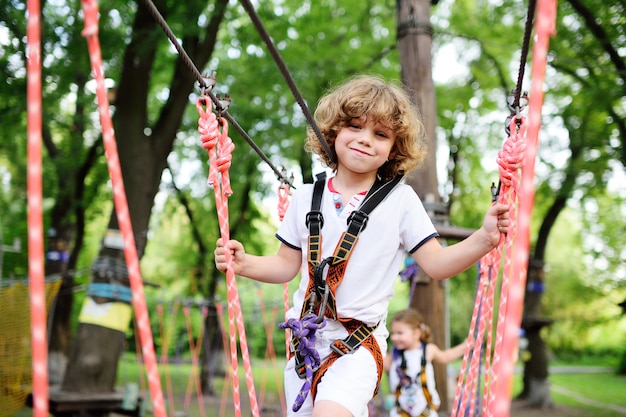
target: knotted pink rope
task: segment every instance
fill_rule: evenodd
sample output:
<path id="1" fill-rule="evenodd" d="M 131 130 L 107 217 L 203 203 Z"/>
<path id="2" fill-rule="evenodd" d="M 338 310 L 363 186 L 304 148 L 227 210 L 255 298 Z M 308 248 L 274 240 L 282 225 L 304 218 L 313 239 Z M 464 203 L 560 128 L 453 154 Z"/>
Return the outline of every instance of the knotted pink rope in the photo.
<path id="1" fill-rule="evenodd" d="M 511 273 L 513 279 L 509 293 L 509 307 L 506 313 L 506 320 L 502 325 L 502 342 L 501 351 L 503 355 L 501 365 L 497 371 L 502 378 L 502 383 L 497 386 L 496 400 L 493 406 L 491 415 L 499 417 L 508 417 L 510 410 L 510 401 L 515 362 L 522 316 L 524 293 L 530 249 L 530 226 L 535 194 L 534 184 L 535 166 L 541 122 L 541 110 L 544 96 L 543 87 L 547 63 L 549 40 L 555 33 L 555 28 L 557 0 L 539 0 L 535 25 L 536 38 L 532 58 L 532 79 L 529 105 L 528 128 L 522 175 L 520 188 L 519 213 L 516 241 L 508 257 L 512 260 Z"/>
<path id="2" fill-rule="evenodd" d="M 228 122 L 223 118 L 217 118 L 211 110 L 211 100 L 207 95 L 197 100 L 196 107 L 200 115 L 198 127 L 203 147 L 208 151 L 210 165 L 208 179 L 209 185 L 213 186 L 215 198 L 221 237 L 226 246 L 230 240 L 228 208 L 228 198 L 232 193 L 229 178 L 229 170 L 232 159 L 232 153 L 235 148 L 234 144 L 228 134 Z M 259 410 L 253 378 L 248 346 L 235 275 L 232 266 L 232 260 L 230 251 L 226 250 L 227 271 L 226 275 L 228 302 L 228 311 L 230 331 L 230 345 L 231 363 L 233 371 L 233 395 L 235 403 L 235 413 L 237 417 L 241 416 L 241 408 L 239 387 L 236 334 L 239 333 L 239 337 L 247 383 L 251 408 L 253 417 L 259 417 Z"/>
<path id="3" fill-rule="evenodd" d="M 511 134 L 505 143 L 497 158 L 500 174 L 501 189 L 497 200 L 510 206 L 510 220 L 509 231 L 496 247 L 481 260 L 481 277 L 470 329 L 470 336 L 475 335 L 478 309 L 482 309 L 480 323 L 474 342 L 474 354 L 466 382 L 464 378 L 470 345 L 466 349 L 456 391 L 452 416 L 457 416 L 457 412 L 464 413 L 470 396 L 477 391 L 475 380 L 478 373 L 478 359 L 476 353 L 480 349 L 486 328 L 492 329 L 494 291 L 497 281 L 492 279 L 491 274 L 497 277 L 502 257 L 502 250 L 506 247 L 503 269 L 495 347 L 492 346 L 491 331 L 487 330 L 486 378 L 484 388 L 485 416 L 509 417 L 513 375 L 522 314 L 524 292 L 530 243 L 529 233 L 534 197 L 534 172 L 543 95 L 542 86 L 545 75 L 549 37 L 553 35 L 556 12 L 556 0 L 539 0 L 535 30 L 537 34 L 536 43 L 533 49 L 533 77 L 530 98 L 528 127 L 524 117 L 516 117 L 511 120 L 510 130 Z M 493 369 L 489 363 L 492 349 L 493 353 Z"/>
<path id="4" fill-rule="evenodd" d="M 277 190 L 278 198 L 278 213 L 280 221 L 283 221 L 284 217 L 289 205 L 290 198 L 293 194 L 291 190 L 290 185 L 287 181 L 282 181 Z M 285 320 L 287 320 L 286 314 L 290 307 L 289 296 L 289 286 L 287 282 L 283 284 L 283 304 L 285 316 Z M 286 358 L 289 359 L 290 347 L 291 331 L 287 328 L 285 332 L 286 350 Z"/>
<path id="5" fill-rule="evenodd" d="M 278 212 L 280 221 L 283 221 L 286 212 L 289 205 L 289 198 L 291 197 L 292 193 L 289 183 L 283 181 L 279 186 L 277 191 L 278 197 Z"/>

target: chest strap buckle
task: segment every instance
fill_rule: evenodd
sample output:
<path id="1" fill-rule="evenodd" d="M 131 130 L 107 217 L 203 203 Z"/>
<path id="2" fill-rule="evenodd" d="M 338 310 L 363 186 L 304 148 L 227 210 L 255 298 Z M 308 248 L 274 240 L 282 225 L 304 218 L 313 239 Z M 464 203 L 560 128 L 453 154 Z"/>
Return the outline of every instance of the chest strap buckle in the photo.
<path id="1" fill-rule="evenodd" d="M 330 349 L 341 356 L 354 353 L 359 347 L 373 332 L 378 326 L 378 324 L 371 326 L 361 323 L 361 325 L 345 339 L 337 339 L 330 345 Z"/>

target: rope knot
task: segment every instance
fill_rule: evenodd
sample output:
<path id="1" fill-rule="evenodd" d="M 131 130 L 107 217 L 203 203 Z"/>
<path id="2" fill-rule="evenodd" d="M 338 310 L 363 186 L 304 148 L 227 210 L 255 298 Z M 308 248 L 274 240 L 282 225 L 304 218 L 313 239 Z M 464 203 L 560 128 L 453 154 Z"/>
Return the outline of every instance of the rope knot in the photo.
<path id="1" fill-rule="evenodd" d="M 221 174 L 222 182 L 222 191 L 224 195 L 229 196 L 233 193 L 230 185 L 229 170 L 232 160 L 232 153 L 235 148 L 234 142 L 232 140 L 228 135 L 228 123 L 224 118 L 220 118 L 220 123 L 222 126 L 222 131 L 219 137 L 219 147 L 215 163 L 217 171 Z"/>
<path id="2" fill-rule="evenodd" d="M 200 117 L 198 121 L 198 129 L 201 138 L 202 146 L 209 151 L 213 149 L 217 146 L 220 133 L 217 118 L 212 111 L 212 107 L 211 100 L 207 97 L 200 97 L 195 104 Z M 206 103 L 206 111 L 204 106 Z"/>
<path id="3" fill-rule="evenodd" d="M 326 320 L 317 323 L 318 318 L 316 314 L 312 313 L 307 313 L 301 320 L 291 319 L 279 324 L 280 329 L 291 329 L 294 342 L 291 346 L 295 347 L 296 353 L 300 355 L 304 362 L 304 367 L 305 381 L 302 386 L 299 393 L 294 402 L 292 409 L 295 413 L 301 408 L 308 395 L 312 385 L 313 374 L 319 367 L 321 363 L 319 352 L 315 349 L 316 333 L 317 330 L 323 328 L 326 324 Z"/>
<path id="4" fill-rule="evenodd" d="M 506 186 L 511 186 L 518 175 L 519 177 L 519 169 L 523 166 L 524 156 L 526 150 L 527 144 L 525 140 L 526 118 L 522 116 L 523 117 L 511 119 L 511 133 L 504 143 L 502 149 L 498 152 L 498 156 L 496 160 L 498 164 L 501 177 L 502 184 Z"/>
<path id="5" fill-rule="evenodd" d="M 289 197 L 293 194 L 290 188 L 290 184 L 287 182 L 282 182 L 278 188 L 277 192 L 278 196 L 278 212 L 280 221 L 283 220 L 289 205 Z"/>

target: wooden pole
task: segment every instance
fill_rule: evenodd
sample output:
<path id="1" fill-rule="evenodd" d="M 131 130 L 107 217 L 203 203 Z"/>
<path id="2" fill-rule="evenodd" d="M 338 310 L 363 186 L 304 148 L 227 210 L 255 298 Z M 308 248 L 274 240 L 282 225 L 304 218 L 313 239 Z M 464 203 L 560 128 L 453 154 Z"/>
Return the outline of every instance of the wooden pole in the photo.
<path id="1" fill-rule="evenodd" d="M 403 84 L 413 92 L 414 99 L 420 110 L 427 134 L 428 155 L 422 167 L 408 176 L 407 181 L 424 201 L 436 203 L 441 201 L 438 191 L 436 164 L 436 103 L 434 85 L 432 77 L 432 29 L 430 21 L 431 0 L 397 0 L 397 38 L 401 67 L 401 76 Z M 410 304 L 421 312 L 427 324 L 431 327 L 433 334 L 433 342 L 442 348 L 448 347 L 446 317 L 445 282 L 437 282 L 420 272 L 417 286 Z M 435 365 L 435 375 L 437 390 L 441 399 L 440 411 L 449 411 L 447 375 L 445 366 Z"/>

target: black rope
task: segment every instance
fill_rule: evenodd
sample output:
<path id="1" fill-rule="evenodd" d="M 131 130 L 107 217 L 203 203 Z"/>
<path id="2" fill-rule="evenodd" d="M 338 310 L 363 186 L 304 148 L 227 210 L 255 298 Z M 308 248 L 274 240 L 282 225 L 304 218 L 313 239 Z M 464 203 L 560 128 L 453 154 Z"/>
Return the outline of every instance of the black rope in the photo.
<path id="1" fill-rule="evenodd" d="M 520 105 L 520 101 L 525 68 L 529 51 L 530 40 L 532 32 L 533 23 L 536 5 L 536 0 L 529 0 L 525 28 L 525 30 L 522 47 L 520 62 L 516 87 L 514 91 L 514 99 L 511 107 L 514 109 L 518 109 Z"/>
<path id="2" fill-rule="evenodd" d="M 291 90 L 294 97 L 300 106 L 308 122 L 321 144 L 330 161 L 335 161 L 335 156 L 323 136 L 304 100 L 299 92 L 291 75 L 279 53 L 262 23 L 252 4 L 249 0 L 241 0 L 242 5 L 257 29 L 258 32 L 265 43 L 276 63 L 287 84 Z"/>
<path id="3" fill-rule="evenodd" d="M 254 150 L 271 168 L 279 180 L 292 186 L 292 181 L 276 168 L 270 160 L 247 133 L 235 120 L 228 112 L 222 101 L 212 93 L 211 88 L 213 86 L 206 82 L 209 77 L 203 75 L 199 70 L 185 50 L 178 41 L 175 35 L 159 11 L 151 0 L 144 0 L 144 3 L 155 20 L 163 30 L 178 52 L 185 66 L 192 72 L 204 94 L 208 95 L 211 100 L 214 104 L 216 111 L 229 122 L 235 128 Z"/>

